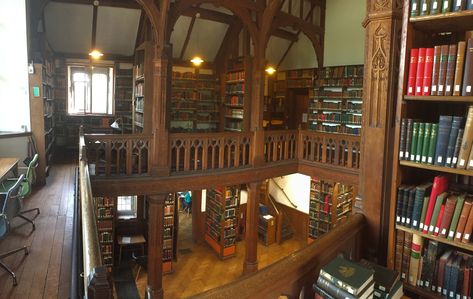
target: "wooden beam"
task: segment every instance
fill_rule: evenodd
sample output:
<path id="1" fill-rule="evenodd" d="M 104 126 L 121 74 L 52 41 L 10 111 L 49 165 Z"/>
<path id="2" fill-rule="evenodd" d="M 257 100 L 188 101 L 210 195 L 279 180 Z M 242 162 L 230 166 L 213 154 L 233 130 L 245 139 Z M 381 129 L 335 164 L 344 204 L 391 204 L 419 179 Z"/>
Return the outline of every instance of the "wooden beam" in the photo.
<path id="1" fill-rule="evenodd" d="M 97 20 L 98 6 L 94 5 L 93 8 L 93 12 L 92 29 L 92 34 L 91 49 L 95 49 L 96 43 L 97 24 Z"/>
<path id="2" fill-rule="evenodd" d="M 207 9 L 195 7 L 193 7 L 188 9 L 182 13 L 183 16 L 194 17 L 198 14 L 200 19 L 208 20 L 222 23 L 229 24 L 233 22 L 234 17 L 235 16 L 224 13 Z"/>
<path id="3" fill-rule="evenodd" d="M 139 23 L 138 27 L 138 31 L 136 36 L 135 45 L 135 49 L 142 43 L 144 42 L 144 39 L 146 15 L 143 11 L 141 11 Z"/>
<path id="4" fill-rule="evenodd" d="M 134 58 L 133 56 L 129 56 L 110 54 L 104 54 L 101 58 L 101 60 L 107 60 L 119 62 L 133 62 Z M 55 57 L 69 58 L 74 59 L 90 59 L 90 56 L 86 53 L 72 53 L 56 52 L 54 53 Z"/>
<path id="5" fill-rule="evenodd" d="M 293 42 L 297 42 L 298 40 L 298 35 L 289 31 L 282 29 L 278 29 L 280 28 L 273 30 L 271 33 L 271 35 L 288 40 Z"/>
<path id="6" fill-rule="evenodd" d="M 141 7 L 136 1 L 122 0 L 100 0 L 99 6 L 115 7 L 124 8 L 137 9 L 141 9 Z M 71 4 L 93 5 L 93 1 L 89 0 L 50 0 L 50 2 L 66 3 Z"/>
<path id="7" fill-rule="evenodd" d="M 183 57 L 192 33 L 196 17 L 194 16 L 191 21 L 189 25 L 188 32 L 187 32 L 185 40 L 183 44 L 179 58 L 181 60 L 183 60 Z"/>
<path id="8" fill-rule="evenodd" d="M 214 62 L 217 68 L 222 67 L 223 67 L 229 48 L 233 45 L 234 42 L 237 38 L 243 27 L 243 25 L 241 21 L 237 18 L 235 18 L 233 23 L 229 26 L 218 51 L 215 57 Z"/>

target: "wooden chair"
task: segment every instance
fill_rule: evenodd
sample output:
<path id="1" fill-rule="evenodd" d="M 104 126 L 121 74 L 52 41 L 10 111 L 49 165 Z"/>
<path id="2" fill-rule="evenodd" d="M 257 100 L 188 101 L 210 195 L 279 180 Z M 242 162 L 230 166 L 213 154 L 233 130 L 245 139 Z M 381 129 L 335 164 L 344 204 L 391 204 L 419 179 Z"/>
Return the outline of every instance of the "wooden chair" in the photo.
<path id="1" fill-rule="evenodd" d="M 6 238 L 10 231 L 10 225 L 11 219 L 19 215 L 21 208 L 21 193 L 22 183 L 24 179 L 23 173 L 6 193 L 0 193 L 0 204 L 1 208 L 0 219 L 0 241 Z M 25 255 L 28 255 L 28 250 L 26 246 L 21 247 L 2 254 L 0 254 L 0 259 L 2 259 L 18 252 L 23 251 Z M 12 276 L 13 280 L 13 285 L 17 286 L 17 282 L 15 273 L 2 262 L 0 260 L 0 267 L 2 268 Z"/>

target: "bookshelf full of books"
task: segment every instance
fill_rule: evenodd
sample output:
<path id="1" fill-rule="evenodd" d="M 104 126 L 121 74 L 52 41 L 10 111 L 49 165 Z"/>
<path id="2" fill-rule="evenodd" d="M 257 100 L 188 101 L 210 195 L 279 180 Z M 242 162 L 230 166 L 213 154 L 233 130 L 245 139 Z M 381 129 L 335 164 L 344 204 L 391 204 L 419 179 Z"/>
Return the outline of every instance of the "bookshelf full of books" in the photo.
<path id="1" fill-rule="evenodd" d="M 163 233 L 163 273 L 170 273 L 174 270 L 172 264 L 176 256 L 176 246 L 175 242 L 176 238 L 175 233 L 176 211 L 176 193 L 169 193 L 164 203 L 164 210 Z"/>
<path id="2" fill-rule="evenodd" d="M 473 137 L 473 42 L 472 2 L 468 1 L 406 1 L 404 13 L 401 64 L 402 72 L 398 96 L 396 114 L 395 159 L 391 197 L 391 219 L 392 235 L 388 259 L 389 267 L 400 272 L 406 290 L 421 297 L 430 298 L 446 297 L 451 298 L 472 298 L 472 267 L 473 245 L 471 236 L 473 229 L 472 197 L 473 157 L 472 149 Z"/>
<path id="3" fill-rule="evenodd" d="M 108 197 L 94 197 L 97 226 L 98 238 L 103 262 L 108 268 L 110 272 L 112 268 L 114 261 L 114 219 L 116 212 L 116 198 L 106 196 Z"/>
<path id="4" fill-rule="evenodd" d="M 352 212 L 356 191 L 354 187 L 338 182 L 334 182 L 320 179 L 312 176 L 310 184 L 309 215 L 309 232 L 308 243 L 310 243 L 324 234 L 328 232 L 338 224 L 349 216 Z"/>
<path id="5" fill-rule="evenodd" d="M 132 133 L 132 123 L 133 119 L 132 115 L 133 107 L 133 67 L 124 67 L 129 66 L 124 63 L 117 63 L 116 65 L 115 96 L 115 117 L 116 119 L 120 118 L 122 120 L 119 124 L 120 128 L 119 127 L 120 132 L 125 133 Z"/>
<path id="6" fill-rule="evenodd" d="M 309 129 L 322 132 L 356 135 L 360 135 L 361 130 L 362 114 L 363 78 L 363 65 L 351 65 L 347 66 L 325 67 L 315 69 L 314 82 L 313 88 L 309 92 L 309 106 L 308 117 Z"/>
<path id="7" fill-rule="evenodd" d="M 152 110 L 154 104 L 152 100 L 153 95 L 152 64 L 152 54 L 153 56 L 152 45 L 147 41 L 135 49 L 135 60 L 133 68 L 133 133 L 144 133 L 146 134 L 151 132 Z"/>
<path id="8" fill-rule="evenodd" d="M 207 189 L 206 204 L 206 229 L 205 240 L 214 250 L 221 259 L 225 259 L 234 256 L 236 252 L 236 240 L 238 225 L 238 214 L 240 198 L 240 189 L 235 186 L 230 186 L 226 187 L 219 187 L 211 189 Z"/>
<path id="9" fill-rule="evenodd" d="M 225 75 L 224 99 L 224 131 L 235 131 L 239 132 L 244 130 L 245 91 L 245 71 L 244 60 L 240 58 L 228 62 L 228 69 Z"/>

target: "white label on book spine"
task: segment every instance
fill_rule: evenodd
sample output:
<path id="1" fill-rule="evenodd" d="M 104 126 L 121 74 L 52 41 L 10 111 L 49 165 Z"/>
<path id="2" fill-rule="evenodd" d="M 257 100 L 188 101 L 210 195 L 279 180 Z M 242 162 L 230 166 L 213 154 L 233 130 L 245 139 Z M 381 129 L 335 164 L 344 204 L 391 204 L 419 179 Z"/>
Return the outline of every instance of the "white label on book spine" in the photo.
<path id="1" fill-rule="evenodd" d="M 413 154 L 410 155 L 410 159 L 411 161 L 415 160 L 415 155 Z"/>
<path id="2" fill-rule="evenodd" d="M 422 10 L 424 13 L 427 9 L 427 4 L 425 3 L 424 2 L 422 6 Z"/>
<path id="3" fill-rule="evenodd" d="M 443 290 L 442 294 L 446 296 L 447 296 L 447 289 L 443 289 Z"/>
<path id="4" fill-rule="evenodd" d="M 441 157 L 443 156 L 438 156 L 437 161 L 437 163 L 442 163 L 443 158 Z"/>
<path id="5" fill-rule="evenodd" d="M 412 89 L 414 88 L 410 87 L 408 89 L 408 93 L 410 94 L 414 91 Z"/>
<path id="6" fill-rule="evenodd" d="M 452 163 L 451 162 L 451 157 L 447 157 L 446 162 L 448 164 Z"/>
<path id="7" fill-rule="evenodd" d="M 406 218 L 406 224 L 410 224 L 410 218 Z"/>
<path id="8" fill-rule="evenodd" d="M 417 285 L 421 286 L 425 285 L 424 284 L 422 280 L 417 280 Z"/>
<path id="9" fill-rule="evenodd" d="M 402 223 L 405 223 L 406 221 L 405 217 L 402 217 L 401 220 Z"/>
<path id="10" fill-rule="evenodd" d="M 456 5 L 457 6 L 461 6 L 461 1 L 463 0 L 457 0 Z"/>
<path id="11" fill-rule="evenodd" d="M 425 286 L 428 287 L 429 287 L 429 281 L 425 281 Z"/>
<path id="12" fill-rule="evenodd" d="M 454 293 L 455 292 L 451 291 L 450 290 L 449 297 L 454 297 Z"/>
<path id="13" fill-rule="evenodd" d="M 441 93 L 443 90 L 443 85 L 438 85 L 438 88 Z"/>
<path id="14" fill-rule="evenodd" d="M 437 291 L 439 294 L 442 290 L 442 288 L 441 287 L 437 287 Z"/>
<path id="15" fill-rule="evenodd" d="M 460 90 L 460 85 L 455 85 L 454 90 L 454 91 L 459 92 Z"/>
<path id="16" fill-rule="evenodd" d="M 381 291 L 384 291 L 382 292 L 386 291 L 385 287 L 380 285 L 379 287 Z"/>
<path id="17" fill-rule="evenodd" d="M 427 161 L 428 163 L 432 163 L 433 158 L 432 157 L 428 157 Z"/>
<path id="18" fill-rule="evenodd" d="M 401 221 L 401 217 L 399 216 L 396 217 L 396 222 L 400 222 Z"/>
<path id="19" fill-rule="evenodd" d="M 374 296 L 379 297 L 381 297 L 381 293 L 377 291 L 374 291 Z"/>
<path id="20" fill-rule="evenodd" d="M 467 295 L 466 297 L 464 294 L 463 299 L 467 299 Z"/>
<path id="21" fill-rule="evenodd" d="M 432 89 L 433 92 L 436 92 L 437 90 L 437 85 L 432 85 L 431 89 Z"/>
<path id="22" fill-rule="evenodd" d="M 408 159 L 410 155 L 409 156 L 409 151 L 406 151 L 405 154 L 405 158 Z"/>
<path id="23" fill-rule="evenodd" d="M 425 163 L 427 158 L 426 156 L 422 156 L 421 161 L 421 162 Z"/>
<path id="24" fill-rule="evenodd" d="M 444 3 L 444 9 L 448 8 L 448 0 L 445 0 Z"/>
<path id="25" fill-rule="evenodd" d="M 437 9 L 437 2 L 435 1 L 432 6 L 433 6 L 432 9 Z"/>
<path id="26" fill-rule="evenodd" d="M 473 160 L 471 160 L 470 159 L 469 164 L 470 167 L 473 166 Z"/>
<path id="27" fill-rule="evenodd" d="M 451 88 L 451 86 L 450 85 L 446 85 L 446 92 L 450 92 Z"/>
<path id="28" fill-rule="evenodd" d="M 456 237 L 457 239 L 461 238 L 462 233 L 458 232 L 457 231 Z"/>
<path id="29" fill-rule="evenodd" d="M 464 159 L 460 159 L 459 165 L 462 166 L 466 165 L 465 164 L 465 160 Z"/>
<path id="30" fill-rule="evenodd" d="M 421 92 L 421 88 L 422 87 L 418 86 L 416 88 L 416 93 L 420 93 Z"/>
<path id="31" fill-rule="evenodd" d="M 419 229 L 422 230 L 424 225 L 425 224 L 421 223 L 419 225 Z"/>
<path id="32" fill-rule="evenodd" d="M 401 159 L 402 158 L 404 157 L 404 152 L 402 151 L 401 150 L 399 154 Z"/>
<path id="33" fill-rule="evenodd" d="M 429 91 L 429 86 L 425 86 L 424 89 L 424 93 L 428 93 Z"/>
<path id="34" fill-rule="evenodd" d="M 404 280 L 406 276 L 406 274 L 404 273 L 402 273 L 401 276 Z"/>
<path id="35" fill-rule="evenodd" d="M 468 85 L 466 88 L 466 92 L 471 92 L 471 85 Z M 472 3 L 473 3 L 473 2 L 472 1 Z"/>
<path id="36" fill-rule="evenodd" d="M 433 232 L 434 230 L 434 226 L 432 225 L 430 225 L 429 230 L 429 232 Z"/>
<path id="37" fill-rule="evenodd" d="M 457 163 L 457 159 L 459 158 L 455 157 L 452 159 L 452 164 L 456 164 Z"/>
<path id="38" fill-rule="evenodd" d="M 444 228 L 441 233 L 443 235 L 447 234 L 446 233 L 446 229 Z"/>
<path id="39" fill-rule="evenodd" d="M 469 235 L 468 233 L 464 235 L 464 239 L 468 241 L 470 237 L 470 233 Z"/>
<path id="40" fill-rule="evenodd" d="M 417 226 L 417 220 L 413 220 L 413 226 Z"/>
<path id="41" fill-rule="evenodd" d="M 437 233 L 439 232 L 439 227 L 435 227 L 435 231 L 434 229 L 435 233 Z"/>
<path id="42" fill-rule="evenodd" d="M 453 238 L 455 233 L 454 231 L 450 231 L 448 235 L 449 238 Z"/>
<path id="43" fill-rule="evenodd" d="M 461 299 L 461 295 L 460 294 L 456 294 L 456 299 Z"/>
<path id="44" fill-rule="evenodd" d="M 413 3 L 412 7 L 412 11 L 413 9 L 414 11 L 417 10 L 417 3 Z"/>

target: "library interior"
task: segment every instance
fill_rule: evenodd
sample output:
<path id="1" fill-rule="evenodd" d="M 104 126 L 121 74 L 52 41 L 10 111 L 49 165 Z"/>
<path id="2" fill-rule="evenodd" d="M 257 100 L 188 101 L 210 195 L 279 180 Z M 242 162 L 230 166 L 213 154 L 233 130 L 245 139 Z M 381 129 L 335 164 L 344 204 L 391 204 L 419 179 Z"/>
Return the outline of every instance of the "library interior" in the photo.
<path id="1" fill-rule="evenodd" d="M 180 298 L 469 299 L 473 298 L 473 25 L 473 0 L 4 0 L 0 2 L 0 146 L 0 298 L 86 298 L 91 299 Z"/>

